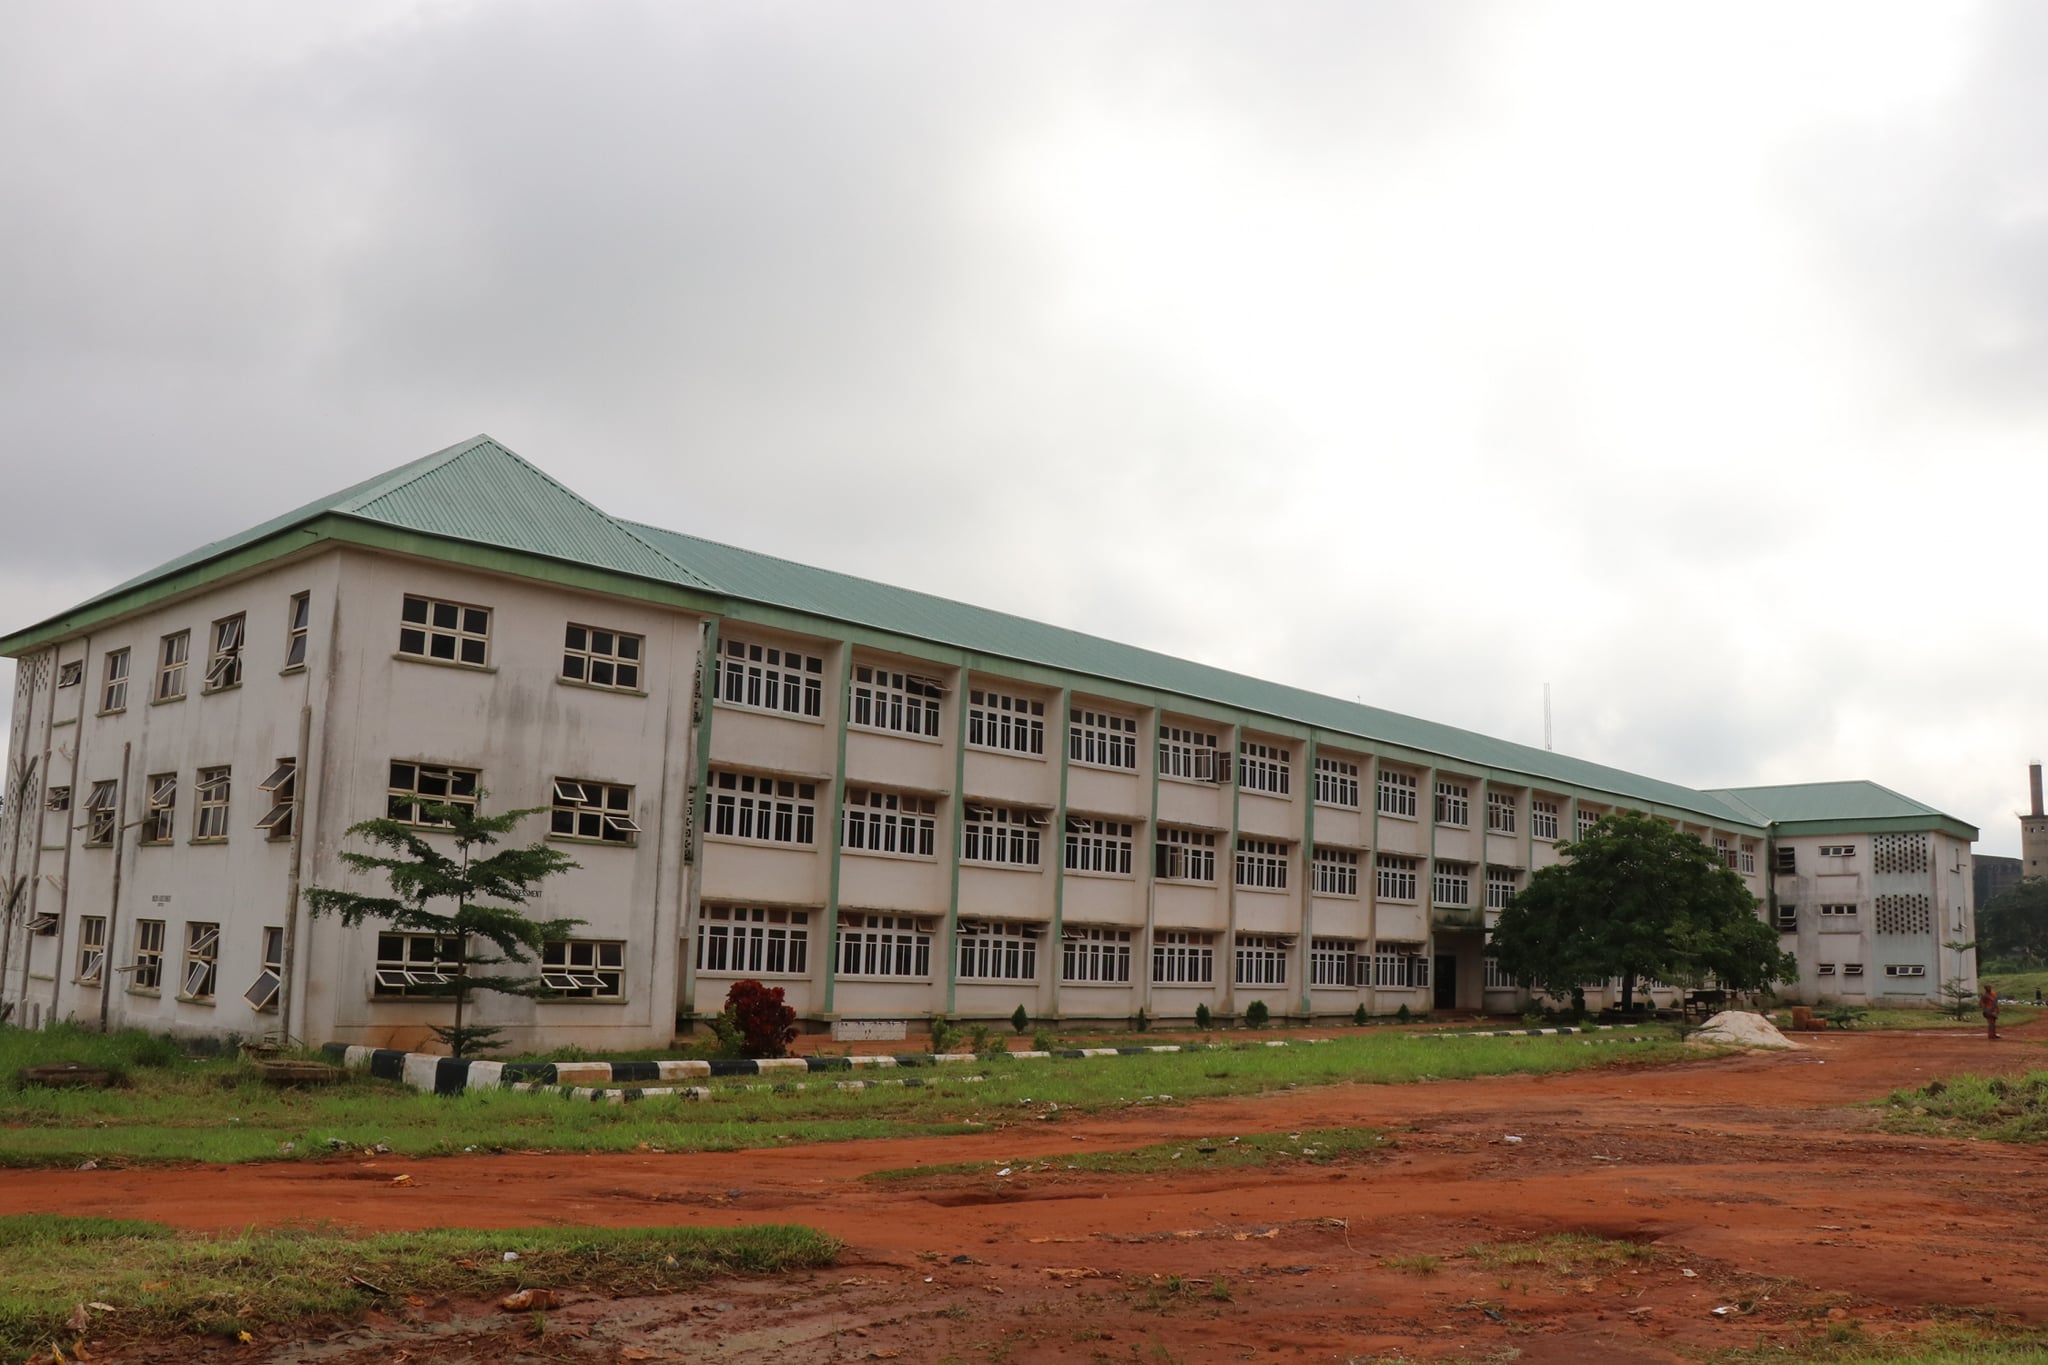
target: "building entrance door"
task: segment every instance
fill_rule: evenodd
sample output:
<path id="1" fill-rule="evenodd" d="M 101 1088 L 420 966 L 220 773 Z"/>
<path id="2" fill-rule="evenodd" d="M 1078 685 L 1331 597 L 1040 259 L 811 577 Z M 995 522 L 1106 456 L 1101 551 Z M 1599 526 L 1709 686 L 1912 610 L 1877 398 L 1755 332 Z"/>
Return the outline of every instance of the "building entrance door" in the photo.
<path id="1" fill-rule="evenodd" d="M 1456 1008 L 1457 992 L 1457 959 L 1455 955 L 1439 954 L 1434 957 L 1433 980 L 1433 1009 L 1449 1011 Z"/>

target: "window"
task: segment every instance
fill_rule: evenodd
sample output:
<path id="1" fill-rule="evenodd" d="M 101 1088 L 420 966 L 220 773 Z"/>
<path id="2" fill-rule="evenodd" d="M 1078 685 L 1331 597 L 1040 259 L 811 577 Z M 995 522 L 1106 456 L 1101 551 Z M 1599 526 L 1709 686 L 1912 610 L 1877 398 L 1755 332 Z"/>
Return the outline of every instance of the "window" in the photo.
<path id="1" fill-rule="evenodd" d="M 429 934 L 382 933 L 378 934 L 373 993 L 374 998 L 415 998 L 445 996 L 448 982 L 465 971 L 460 937 Z"/>
<path id="2" fill-rule="evenodd" d="M 1798 921 L 1796 904 L 1781 903 L 1776 907 L 1775 920 L 1777 929 L 1782 933 L 1796 932 Z"/>
<path id="3" fill-rule="evenodd" d="M 854 668 L 851 724 L 918 737 L 937 738 L 940 732 L 940 699 L 945 691 L 939 683 L 919 676 L 860 664 Z"/>
<path id="4" fill-rule="evenodd" d="M 287 839 L 292 832 L 295 807 L 296 760 L 292 758 L 281 758 L 266 779 L 256 789 L 270 796 L 271 804 L 264 816 L 257 822 L 256 828 L 265 831 L 271 839 Z"/>
<path id="5" fill-rule="evenodd" d="M 640 690 L 644 639 L 641 635 L 571 623 L 566 626 L 560 678 L 598 688 L 631 691 Z"/>
<path id="6" fill-rule="evenodd" d="M 288 670 L 302 667 L 306 664 L 310 603 L 310 594 L 298 593 L 291 597 L 288 609 L 287 647 L 284 668 Z"/>
<path id="7" fill-rule="evenodd" d="M 1855 856 L 1856 848 L 1854 844 L 1843 844 L 1839 845 L 1823 845 L 1818 847 L 1817 852 L 1818 856 L 1826 857 L 1850 858 Z"/>
<path id="8" fill-rule="evenodd" d="M 1818 912 L 1823 919 L 1840 919 L 1855 918 L 1858 908 L 1856 904 L 1821 904 L 1818 908 Z"/>
<path id="9" fill-rule="evenodd" d="M 198 769 L 195 783 L 195 812 L 192 837 L 193 841 L 224 841 L 227 837 L 227 825 L 231 788 L 231 769 L 225 766 Z"/>
<path id="10" fill-rule="evenodd" d="M 1440 781 L 1436 785 L 1434 808 L 1434 817 L 1437 823 L 1455 826 L 1467 826 L 1470 822 L 1469 786 L 1462 784 Z"/>
<path id="11" fill-rule="evenodd" d="M 1516 830 L 1516 799 L 1514 794 L 1488 791 L 1487 796 L 1487 828 L 1490 833 L 1513 834 Z"/>
<path id="12" fill-rule="evenodd" d="M 1211 832 L 1174 828 L 1160 828 L 1155 846 L 1155 875 L 1158 879 L 1211 883 L 1215 882 L 1215 835 Z"/>
<path id="13" fill-rule="evenodd" d="M 1484 990 L 1489 991 L 1514 990 L 1525 989 L 1524 984 L 1512 976 L 1497 959 L 1489 956 L 1484 959 Z"/>
<path id="14" fill-rule="evenodd" d="M 1399 855 L 1381 854 L 1377 856 L 1377 899 L 1415 902 L 1417 898 L 1418 863 L 1416 859 Z"/>
<path id="15" fill-rule="evenodd" d="M 72 789 L 68 786 L 51 786 L 46 793 L 46 810 L 50 812 L 66 812 L 70 810 Z"/>
<path id="16" fill-rule="evenodd" d="M 1292 942 L 1280 936 L 1262 935 L 1238 935 L 1235 944 L 1235 983 L 1246 986 L 1282 986 L 1287 978 L 1287 958 Z"/>
<path id="17" fill-rule="evenodd" d="M 1310 985 L 1325 987 L 1351 987 L 1365 984 L 1360 972 L 1359 944 L 1355 940 L 1335 938 L 1313 938 L 1311 943 L 1310 964 Z"/>
<path id="18" fill-rule="evenodd" d="M 113 780 L 95 781 L 87 800 L 84 844 L 88 847 L 107 847 L 112 843 L 117 823 L 117 783 Z"/>
<path id="19" fill-rule="evenodd" d="M 936 826 L 936 799 L 855 787 L 847 790 L 842 843 L 845 849 L 923 857 L 934 857 Z"/>
<path id="20" fill-rule="evenodd" d="M 211 650 L 202 690 L 206 692 L 220 691 L 239 685 L 242 677 L 242 651 L 245 615 L 238 614 L 212 623 Z"/>
<path id="21" fill-rule="evenodd" d="M 219 932 L 219 923 L 190 922 L 187 926 L 187 934 L 180 999 L 195 1002 L 211 1002 L 215 993 Z"/>
<path id="22" fill-rule="evenodd" d="M 841 916 L 839 976 L 846 977 L 896 977 L 929 978 L 931 974 L 932 921 L 911 916 L 855 913 Z"/>
<path id="23" fill-rule="evenodd" d="M 1383 944 L 1379 945 L 1374 957 L 1374 986 L 1381 988 L 1408 989 L 1427 989 L 1430 984 L 1430 959 L 1420 945 Z"/>
<path id="24" fill-rule="evenodd" d="M 1203 782 L 1217 782 L 1228 775 L 1227 764 L 1218 769 L 1218 735 L 1185 727 L 1161 724 L 1158 746 L 1160 776 Z"/>
<path id="25" fill-rule="evenodd" d="M 707 906 L 702 909 L 698 927 L 697 967 L 702 972 L 750 975 L 803 975 L 808 972 L 809 910 L 735 906 Z"/>
<path id="26" fill-rule="evenodd" d="M 159 663 L 155 695 L 155 701 L 165 701 L 181 697 L 185 694 L 185 672 L 189 654 L 189 630 L 162 637 L 160 642 Z"/>
<path id="27" fill-rule="evenodd" d="M 1739 849 L 1738 870 L 1743 873 L 1754 873 L 1756 869 L 1756 846 L 1753 841 L 1743 840 Z"/>
<path id="28" fill-rule="evenodd" d="M 105 916 L 83 916 L 80 920 L 80 940 L 77 952 L 75 981 L 79 984 L 100 984 L 104 970 L 105 952 L 106 920 Z"/>
<path id="29" fill-rule="evenodd" d="M 1775 872 L 1780 874 L 1795 873 L 1797 868 L 1796 847 L 1789 845 L 1779 845 L 1774 850 L 1773 864 Z"/>
<path id="30" fill-rule="evenodd" d="M 1101 984 L 1127 984 L 1131 979 L 1131 930 L 1121 929 L 1068 926 L 1062 930 L 1062 980 L 1067 982 Z"/>
<path id="31" fill-rule="evenodd" d="M 970 692 L 970 706 L 968 718 L 968 746 L 1037 757 L 1044 755 L 1044 701 L 978 689 Z"/>
<path id="32" fill-rule="evenodd" d="M 139 838 L 140 843 L 148 845 L 168 844 L 172 842 L 177 788 L 176 774 L 152 774 L 147 780 L 146 806 Z"/>
<path id="33" fill-rule="evenodd" d="M 1559 838 L 1559 807 L 1557 802 L 1548 800 L 1531 800 L 1531 833 L 1534 838 L 1555 841 Z"/>
<path id="34" fill-rule="evenodd" d="M 1886 964 L 1886 977 L 1891 978 L 1919 978 L 1925 976 L 1925 967 L 1921 964 Z"/>
<path id="35" fill-rule="evenodd" d="M 60 689 L 79 686 L 82 682 L 84 664 L 81 660 L 61 664 L 58 669 L 57 686 Z"/>
<path id="36" fill-rule="evenodd" d="M 1438 860 L 1434 863 L 1432 879 L 1432 899 L 1434 904 L 1450 906 L 1467 906 L 1471 903 L 1470 886 L 1472 868 L 1470 864 Z"/>
<path id="37" fill-rule="evenodd" d="M 1283 890 L 1287 887 L 1288 845 L 1281 842 L 1240 837 L 1237 844 L 1236 859 L 1236 884 L 1244 889 Z"/>
<path id="38" fill-rule="evenodd" d="M 1359 893 L 1358 872 L 1359 855 L 1354 851 L 1317 846 L 1313 850 L 1312 884 L 1315 895 L 1355 898 Z"/>
<path id="39" fill-rule="evenodd" d="M 243 994 L 243 998 L 257 1012 L 274 1010 L 281 989 L 283 968 L 283 929 L 272 926 L 262 930 L 261 967 L 258 978 Z"/>
<path id="40" fill-rule="evenodd" d="M 961 979 L 1020 981 L 1035 981 L 1037 976 L 1037 944 L 1040 931 L 1038 925 L 964 921 L 959 922 L 957 935 L 958 975 Z"/>
<path id="41" fill-rule="evenodd" d="M 713 789 L 712 833 L 729 838 L 772 843 L 810 845 L 815 843 L 816 784 L 729 771 L 716 771 L 710 776 Z"/>
<path id="42" fill-rule="evenodd" d="M 1377 809 L 1380 814 L 1411 818 L 1416 816 L 1418 808 L 1418 785 L 1416 777 L 1410 774 L 1381 768 L 1377 782 Z"/>
<path id="43" fill-rule="evenodd" d="M 165 938 L 165 921 L 158 919 L 138 919 L 136 923 L 134 960 L 131 969 L 129 990 L 156 991 L 160 989 L 162 961 Z"/>
<path id="44" fill-rule="evenodd" d="M 1863 963 L 1844 963 L 1842 969 L 1842 974 L 1846 977 L 1862 977 L 1864 974 Z"/>
<path id="45" fill-rule="evenodd" d="M 1239 775 L 1240 786 L 1245 790 L 1286 796 L 1290 789 L 1291 752 L 1285 747 L 1243 740 L 1240 744 Z"/>
<path id="46" fill-rule="evenodd" d="M 1817 971 L 1817 975 L 1823 977 L 1833 976 L 1836 971 L 1836 964 L 1828 962 L 1823 962 L 1818 964 Z"/>
<path id="47" fill-rule="evenodd" d="M 1713 839 L 1715 857 L 1726 865 L 1732 868 L 1736 865 L 1736 859 L 1731 840 L 1724 836 L 1716 835 Z"/>
<path id="48" fill-rule="evenodd" d="M 1590 833 L 1600 817 L 1598 813 L 1581 807 L 1576 814 L 1576 838 L 1583 840 Z"/>
<path id="49" fill-rule="evenodd" d="M 551 833 L 559 837 L 627 844 L 635 844 L 640 828 L 632 816 L 633 787 L 626 785 L 557 777 L 553 785 L 553 804 L 551 812 Z"/>
<path id="50" fill-rule="evenodd" d="M 1317 756 L 1315 764 L 1315 799 L 1319 804 L 1352 809 L 1359 807 L 1359 768 L 1356 763 L 1331 757 Z"/>
<path id="51" fill-rule="evenodd" d="M 1490 910 L 1505 909 L 1514 896 L 1517 873 L 1513 869 L 1489 866 L 1486 875 L 1486 908 Z"/>
<path id="52" fill-rule="evenodd" d="M 822 713 L 822 683 L 824 663 L 822 657 L 730 637 L 720 644 L 724 658 L 719 699 L 727 704 L 818 719 Z"/>
<path id="53" fill-rule="evenodd" d="M 1132 717 L 1074 707 L 1070 711 L 1069 742 L 1069 760 L 1090 765 L 1131 770 L 1136 768 L 1136 719 Z"/>
<path id="54" fill-rule="evenodd" d="M 451 822 L 450 814 L 434 807 L 460 807 L 473 812 L 477 805 L 479 771 L 403 761 L 393 761 L 390 765 L 389 789 L 387 795 L 387 817 L 410 825 L 426 827 L 448 826 Z"/>
<path id="55" fill-rule="evenodd" d="M 1211 984 L 1214 979 L 1214 934 L 1184 931 L 1161 931 L 1156 933 L 1153 950 L 1153 981 L 1157 984 Z"/>
<path id="56" fill-rule="evenodd" d="M 969 803 L 963 825 L 962 860 L 1025 867 L 1039 867 L 1041 831 L 1048 820 L 1044 814 L 1019 808 L 993 807 Z"/>
<path id="57" fill-rule="evenodd" d="M 1132 823 L 1098 819 L 1082 816 L 1070 816 L 1067 821 L 1065 844 L 1065 868 L 1070 871 L 1104 873 L 1128 876 L 1132 871 L 1133 827 Z"/>
<path id="58" fill-rule="evenodd" d="M 105 657 L 101 711 L 110 713 L 122 711 L 126 708 L 130 662 L 130 649 L 108 651 Z"/>
<path id="59" fill-rule="evenodd" d="M 624 941 L 568 939 L 543 943 L 540 960 L 542 984 L 562 999 L 623 999 Z"/>
<path id="60" fill-rule="evenodd" d="M 408 594 L 403 597 L 398 655 L 478 667 L 487 665 L 491 612 L 490 608 L 431 599 Z"/>

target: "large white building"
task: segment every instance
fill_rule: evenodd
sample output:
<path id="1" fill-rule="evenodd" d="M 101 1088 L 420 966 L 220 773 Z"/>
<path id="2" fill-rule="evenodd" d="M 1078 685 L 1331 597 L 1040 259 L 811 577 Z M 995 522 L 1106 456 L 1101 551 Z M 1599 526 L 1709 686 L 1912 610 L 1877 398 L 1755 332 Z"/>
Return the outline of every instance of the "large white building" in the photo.
<path id="1" fill-rule="evenodd" d="M 1941 945 L 1970 939 L 1969 825 L 1867 783 L 1703 791 L 608 516 L 489 438 L 479 437 L 197 550 L 0 641 L 17 666 L 2 864 L 17 895 L 0 944 L 0 997 L 24 1024 L 64 1018 L 156 1029 L 411 1046 L 450 1009 L 418 992 L 446 963 L 437 941 L 306 917 L 301 886 L 370 888 L 339 862 L 350 824 L 440 800 L 546 807 L 531 833 L 561 841 L 581 866 L 549 883 L 536 913 L 586 921 L 544 957 L 553 997 L 477 996 L 479 1014 L 533 1047 L 656 1045 L 747 976 L 782 986 L 807 1021 L 1029 1015 L 1075 1022 L 1238 1014 L 1259 1000 L 1278 1018 L 1517 1008 L 1524 999 L 1482 956 L 1488 919 L 1558 847 L 1609 809 L 1648 810 L 1700 836 L 1738 870 L 1801 957 L 1798 998 L 1928 1002 L 1948 980 L 1974 986 L 1974 961 Z"/>

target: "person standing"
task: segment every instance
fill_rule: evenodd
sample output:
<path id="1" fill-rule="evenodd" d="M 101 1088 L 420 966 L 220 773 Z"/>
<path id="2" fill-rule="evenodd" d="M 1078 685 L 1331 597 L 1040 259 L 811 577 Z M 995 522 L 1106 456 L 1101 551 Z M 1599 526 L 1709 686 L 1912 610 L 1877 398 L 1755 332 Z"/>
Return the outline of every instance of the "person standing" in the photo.
<path id="1" fill-rule="evenodd" d="M 1997 1023 L 1999 1008 L 1998 997 L 1994 987 L 1987 982 L 1983 986 L 1980 1002 L 1982 1013 L 1987 1025 L 1987 1040 L 1998 1040 Z"/>

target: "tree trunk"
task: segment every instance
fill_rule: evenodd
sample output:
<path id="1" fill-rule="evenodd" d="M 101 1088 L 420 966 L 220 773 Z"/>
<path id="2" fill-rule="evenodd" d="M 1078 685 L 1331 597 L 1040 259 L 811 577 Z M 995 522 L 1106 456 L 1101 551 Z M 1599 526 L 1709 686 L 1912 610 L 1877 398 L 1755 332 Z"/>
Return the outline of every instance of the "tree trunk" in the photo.
<path id="1" fill-rule="evenodd" d="M 453 1042 L 451 1048 L 451 1055 L 460 1058 L 465 1050 L 463 1030 L 465 1004 L 468 991 L 466 970 L 467 940 L 465 935 L 458 938 L 458 962 L 463 967 L 455 994 L 455 1012 Z"/>
<path id="2" fill-rule="evenodd" d="M 1635 975 L 1633 971 L 1626 971 L 1623 976 L 1622 983 L 1621 1009 L 1625 1014 L 1632 1009 L 1635 980 Z"/>

